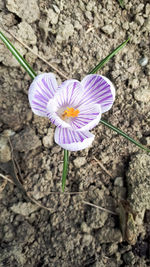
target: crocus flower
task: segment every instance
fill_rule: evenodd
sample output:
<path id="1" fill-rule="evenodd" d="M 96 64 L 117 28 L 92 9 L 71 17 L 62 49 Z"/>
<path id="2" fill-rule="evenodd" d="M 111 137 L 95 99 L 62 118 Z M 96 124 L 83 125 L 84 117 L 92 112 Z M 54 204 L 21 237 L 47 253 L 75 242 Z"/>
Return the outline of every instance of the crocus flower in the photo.
<path id="1" fill-rule="evenodd" d="M 108 78 L 99 75 L 93 74 L 88 75 L 80 82 L 74 79 L 68 80 L 64 82 L 58 86 L 57 82 L 53 73 L 44 73 L 37 76 L 33 81 L 29 89 L 29 101 L 33 112 L 37 115 L 47 117 L 49 118 L 51 122 L 57 126 L 55 132 L 54 138 L 56 143 L 63 148 L 68 150 L 73 151 L 81 150 L 91 145 L 91 144 L 94 139 L 94 135 L 89 131 L 96 126 L 99 122 L 101 118 L 101 114 L 109 110 L 114 102 L 115 94 L 115 89 L 113 85 Z"/>

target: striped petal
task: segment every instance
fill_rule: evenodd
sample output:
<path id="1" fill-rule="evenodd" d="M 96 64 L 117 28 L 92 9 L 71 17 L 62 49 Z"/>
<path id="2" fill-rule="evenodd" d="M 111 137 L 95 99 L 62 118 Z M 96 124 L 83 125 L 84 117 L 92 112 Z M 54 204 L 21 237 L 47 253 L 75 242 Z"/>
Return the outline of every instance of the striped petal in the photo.
<path id="1" fill-rule="evenodd" d="M 98 75 L 94 74 L 90 74 L 92 75 L 87 75 L 82 81 L 81 83 L 84 89 L 83 99 L 81 103 L 87 105 L 87 104 L 96 103 L 101 105 L 102 113 L 103 113 L 109 110 L 111 107 L 114 101 L 115 97 L 115 89 L 113 85 L 109 79 L 103 76 Z"/>
<path id="2" fill-rule="evenodd" d="M 88 131 L 80 132 L 79 131 L 77 132 L 67 128 L 57 127 L 55 131 L 55 137 L 54 135 L 55 141 L 55 142 L 63 148 L 68 150 L 71 151 L 76 151 L 84 149 L 90 146 L 92 142 L 94 139 L 94 135 Z"/>
<path id="3" fill-rule="evenodd" d="M 49 100 L 53 97 L 58 88 L 57 82 L 53 73 L 44 73 L 39 75 L 33 80 L 33 81 L 31 85 L 30 85 L 28 97 L 29 97 L 29 102 L 33 112 L 37 115 L 42 116 L 47 116 L 47 112 L 46 108 Z"/>
<path id="4" fill-rule="evenodd" d="M 79 112 L 78 116 L 72 119 L 71 123 L 70 123 L 73 130 L 80 131 L 85 131 L 90 130 L 96 126 L 99 122 L 101 117 L 101 106 L 97 104 L 90 104 L 88 105 L 80 105 L 78 108 Z"/>
<path id="5" fill-rule="evenodd" d="M 77 106 L 78 106 L 80 101 L 81 101 L 83 92 L 83 89 L 80 82 L 76 80 L 69 80 L 64 82 L 57 88 L 60 89 L 56 92 L 54 97 L 48 102 L 47 109 L 47 115 L 51 121 L 53 123 L 57 126 L 66 127 L 71 127 L 71 125 L 63 120 L 62 118 L 61 120 L 61 115 L 62 115 L 64 110 L 68 107 L 73 107 L 75 110 Z"/>
<path id="6" fill-rule="evenodd" d="M 71 79 L 73 80 L 68 80 L 62 83 L 59 87 L 59 89 L 55 95 L 55 101 L 58 103 L 59 107 L 62 107 L 67 105 L 76 108 L 79 104 L 81 100 L 83 91 L 83 86 L 82 88 L 81 82 L 80 82 L 77 80 Z"/>
<path id="7" fill-rule="evenodd" d="M 61 114 L 59 114 L 61 109 L 63 108 L 60 108 L 59 103 L 55 97 L 49 101 L 47 107 L 47 116 L 50 120 L 51 122 L 57 126 L 63 127 L 66 128 L 71 127 L 69 123 L 65 122 L 62 118 L 61 120 Z"/>

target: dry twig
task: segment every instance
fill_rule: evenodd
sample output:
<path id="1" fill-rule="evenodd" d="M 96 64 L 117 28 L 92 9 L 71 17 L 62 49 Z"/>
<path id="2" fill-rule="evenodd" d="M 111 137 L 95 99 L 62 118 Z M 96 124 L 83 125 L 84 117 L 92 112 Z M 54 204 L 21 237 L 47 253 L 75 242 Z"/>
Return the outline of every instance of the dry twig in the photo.
<path id="1" fill-rule="evenodd" d="M 62 196 L 65 195 L 72 195 L 77 194 L 77 195 L 86 193 L 89 191 L 87 190 L 88 191 L 84 191 L 80 192 L 82 191 L 77 192 L 73 191 L 69 192 L 65 192 L 53 191 L 45 192 L 47 191 L 43 192 L 47 195 L 54 194 Z M 34 191 L 34 193 L 38 193 L 40 192 Z M 29 192 L 31 195 L 32 192 L 33 191 Z"/>
<path id="2" fill-rule="evenodd" d="M 102 207 L 96 205 L 89 202 L 83 201 L 82 201 L 84 204 L 94 207 L 106 212 L 114 215 L 118 215 L 118 214 L 112 211 Z"/>
<path id="3" fill-rule="evenodd" d="M 6 176 L 0 173 L 0 177 L 4 179 L 13 184 L 14 184 L 14 182 Z"/>
<path id="4" fill-rule="evenodd" d="M 106 173 L 108 175 L 112 178 L 114 177 L 111 175 L 111 174 L 103 165 L 96 157 L 93 157 L 94 159 L 98 164 Z"/>
<path id="5" fill-rule="evenodd" d="M 4 179 L 3 183 L 0 185 L 0 194 L 2 192 L 7 184 L 8 180 L 7 177 L 6 177 L 2 174 L 0 174 L 0 177 Z"/>
<path id="6" fill-rule="evenodd" d="M 15 39 L 23 46 L 27 49 L 33 54 L 36 56 L 49 66 L 54 70 L 61 76 L 66 80 L 69 78 L 57 68 L 54 66 L 41 56 L 33 51 L 33 50 L 19 39 L 11 32 L 5 29 L 4 30 L 9 34 Z"/>

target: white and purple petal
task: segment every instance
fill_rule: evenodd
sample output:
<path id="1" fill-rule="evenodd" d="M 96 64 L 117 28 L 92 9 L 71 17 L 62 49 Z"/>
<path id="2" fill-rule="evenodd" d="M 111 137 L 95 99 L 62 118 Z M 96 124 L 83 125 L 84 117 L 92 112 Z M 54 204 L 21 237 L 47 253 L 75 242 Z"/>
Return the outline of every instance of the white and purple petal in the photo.
<path id="1" fill-rule="evenodd" d="M 54 97 L 54 95 L 56 92 L 58 88 L 58 86 L 57 82 L 53 73 L 45 73 L 38 75 L 33 81 L 30 86 L 29 91 L 29 102 L 33 112 L 37 115 L 42 116 L 47 116 L 47 112 L 46 108 L 49 100 Z"/>
<path id="2" fill-rule="evenodd" d="M 90 130 L 96 126 L 99 122 L 101 117 L 101 106 L 97 104 L 92 104 L 94 103 L 87 105 L 81 105 L 78 107 L 79 113 L 77 117 L 73 118 L 70 124 L 73 130 L 80 131 L 85 131 Z"/>
<path id="3" fill-rule="evenodd" d="M 54 135 L 55 141 L 55 142 L 63 148 L 68 150 L 71 151 L 76 151 L 84 149 L 90 146 L 94 139 L 94 135 L 88 131 L 74 131 L 68 128 L 57 127 L 55 131 L 55 137 Z"/>
<path id="4" fill-rule="evenodd" d="M 99 104 L 101 105 L 102 113 L 103 113 L 109 110 L 111 107 L 114 101 L 115 97 L 115 89 L 113 85 L 109 79 L 103 76 L 95 74 L 91 74 L 86 76 L 85 77 L 81 82 L 82 85 L 84 89 L 83 99 L 81 101 L 82 104 L 85 105 L 93 103 Z"/>
<path id="5" fill-rule="evenodd" d="M 64 107 L 60 107 L 59 104 L 59 103 L 55 97 L 49 101 L 47 107 L 47 116 L 50 120 L 51 122 L 57 126 L 66 128 L 70 128 L 71 127 L 69 123 L 68 123 L 64 120 L 61 118 L 61 112 L 63 115 L 63 110 L 64 110 L 66 110 L 62 108 Z M 62 109 L 62 112 L 59 111 L 61 111 Z"/>
<path id="6" fill-rule="evenodd" d="M 83 92 L 83 88 L 81 84 L 78 80 L 72 79 L 73 80 L 68 80 L 62 83 L 59 87 L 59 89 L 55 95 L 55 99 L 59 105 L 59 107 L 68 106 L 68 107 L 72 107 L 76 108 L 76 106 L 78 106 L 80 101 L 81 101 L 82 94 Z"/>
<path id="7" fill-rule="evenodd" d="M 61 116 L 63 113 L 67 108 L 68 107 L 73 107 L 75 110 L 82 98 L 83 89 L 80 82 L 76 80 L 69 80 L 64 82 L 57 88 L 59 89 L 55 94 L 53 98 L 48 102 L 47 109 L 47 115 L 51 122 L 57 126 L 60 126 L 66 128 L 71 126 L 70 124 L 61 119 Z"/>

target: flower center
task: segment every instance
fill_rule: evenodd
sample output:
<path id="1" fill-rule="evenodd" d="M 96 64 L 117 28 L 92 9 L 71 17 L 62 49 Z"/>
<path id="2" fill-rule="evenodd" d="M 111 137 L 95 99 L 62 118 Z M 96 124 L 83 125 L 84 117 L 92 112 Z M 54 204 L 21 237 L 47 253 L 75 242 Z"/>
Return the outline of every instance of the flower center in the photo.
<path id="1" fill-rule="evenodd" d="M 67 118 L 72 117 L 73 117 L 73 118 L 78 116 L 79 112 L 78 108 L 76 111 L 75 109 L 71 107 L 72 108 L 67 107 L 67 109 L 63 112 L 62 117 L 62 119 L 65 119 L 67 116 Z"/>

